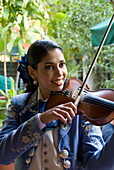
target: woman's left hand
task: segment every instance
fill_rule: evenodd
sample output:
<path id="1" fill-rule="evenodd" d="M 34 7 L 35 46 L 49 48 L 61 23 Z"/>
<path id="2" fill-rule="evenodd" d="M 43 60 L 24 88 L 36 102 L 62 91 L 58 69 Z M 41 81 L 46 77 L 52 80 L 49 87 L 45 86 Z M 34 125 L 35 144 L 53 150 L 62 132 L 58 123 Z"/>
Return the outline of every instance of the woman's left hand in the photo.
<path id="1" fill-rule="evenodd" d="M 66 124 L 67 123 L 71 123 L 73 118 L 74 118 L 77 112 L 77 107 L 71 102 L 67 102 L 69 103 L 61 104 L 50 109 L 44 112 L 40 115 L 40 119 L 44 124 L 49 123 L 54 120 L 60 120 L 64 123 Z"/>

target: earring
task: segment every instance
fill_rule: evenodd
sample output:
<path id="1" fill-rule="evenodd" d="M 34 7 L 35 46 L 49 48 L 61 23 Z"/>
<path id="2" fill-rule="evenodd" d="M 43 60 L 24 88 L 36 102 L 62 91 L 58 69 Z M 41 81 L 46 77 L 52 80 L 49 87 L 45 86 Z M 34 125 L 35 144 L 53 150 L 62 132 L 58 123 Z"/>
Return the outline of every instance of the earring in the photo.
<path id="1" fill-rule="evenodd" d="M 33 82 L 34 85 L 37 85 L 37 81 L 35 79 Z"/>

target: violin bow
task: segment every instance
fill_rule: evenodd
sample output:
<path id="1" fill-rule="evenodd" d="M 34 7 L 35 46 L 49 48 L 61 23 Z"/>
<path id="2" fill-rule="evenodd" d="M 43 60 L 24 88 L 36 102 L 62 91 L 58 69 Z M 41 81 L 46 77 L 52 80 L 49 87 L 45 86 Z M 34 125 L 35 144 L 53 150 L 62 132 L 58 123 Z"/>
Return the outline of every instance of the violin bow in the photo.
<path id="1" fill-rule="evenodd" d="M 97 51 L 95 56 L 90 66 L 85 78 L 81 87 L 80 88 L 78 95 L 74 103 L 76 105 L 78 105 L 79 101 L 80 101 L 81 95 L 85 87 L 90 76 L 92 72 L 98 57 L 101 51 L 105 41 L 109 32 L 111 27 L 114 20 L 114 13 L 113 15 L 106 30 L 102 40 Z"/>

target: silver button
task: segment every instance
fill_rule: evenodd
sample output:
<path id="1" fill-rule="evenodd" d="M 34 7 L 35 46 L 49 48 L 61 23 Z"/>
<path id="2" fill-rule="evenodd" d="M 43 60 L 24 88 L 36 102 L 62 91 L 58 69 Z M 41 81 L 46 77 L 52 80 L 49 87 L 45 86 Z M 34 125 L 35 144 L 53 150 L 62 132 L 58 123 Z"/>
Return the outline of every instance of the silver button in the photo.
<path id="1" fill-rule="evenodd" d="M 37 141 L 34 145 L 34 146 L 38 146 L 38 142 Z"/>
<path id="2" fill-rule="evenodd" d="M 70 168 L 71 164 L 72 163 L 68 160 L 65 160 L 63 165 L 65 169 L 66 168 Z"/>
<path id="3" fill-rule="evenodd" d="M 25 160 L 26 164 L 28 164 L 32 161 L 30 160 L 32 159 L 28 158 Z"/>
<path id="4" fill-rule="evenodd" d="M 67 150 L 63 149 L 60 154 L 60 157 L 64 159 L 68 157 L 69 154 Z"/>
<path id="5" fill-rule="evenodd" d="M 28 155 L 31 157 L 33 157 L 35 153 L 33 149 L 29 151 Z"/>

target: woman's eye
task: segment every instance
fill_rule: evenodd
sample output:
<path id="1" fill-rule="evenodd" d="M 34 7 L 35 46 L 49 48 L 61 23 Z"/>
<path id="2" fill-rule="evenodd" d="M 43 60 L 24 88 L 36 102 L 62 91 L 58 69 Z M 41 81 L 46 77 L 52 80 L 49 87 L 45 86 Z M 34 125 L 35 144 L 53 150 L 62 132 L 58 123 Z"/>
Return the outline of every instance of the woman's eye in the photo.
<path id="1" fill-rule="evenodd" d="M 62 67 L 66 65 L 65 61 L 64 63 L 60 63 L 59 66 Z"/>
<path id="2" fill-rule="evenodd" d="M 53 66 L 51 65 L 47 65 L 49 66 L 45 66 L 45 70 L 46 69 L 52 70 L 53 68 Z"/>

